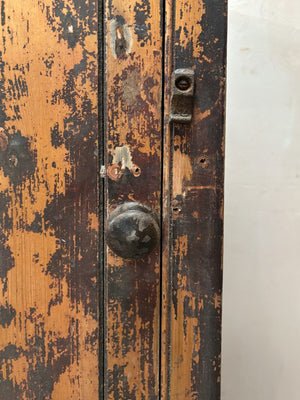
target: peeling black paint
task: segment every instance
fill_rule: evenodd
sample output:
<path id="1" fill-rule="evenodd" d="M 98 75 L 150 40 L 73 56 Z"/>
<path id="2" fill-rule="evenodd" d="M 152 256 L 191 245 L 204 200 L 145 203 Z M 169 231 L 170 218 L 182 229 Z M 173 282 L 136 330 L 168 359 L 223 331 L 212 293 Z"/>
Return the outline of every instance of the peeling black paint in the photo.
<path id="1" fill-rule="evenodd" d="M 134 29 L 137 36 L 139 42 L 143 42 L 141 44 L 142 48 L 146 43 L 151 42 L 152 35 L 151 34 L 151 23 L 147 20 L 151 18 L 151 12 L 150 1 L 148 0 L 144 0 L 140 2 L 137 1 L 134 8 L 135 16 L 135 20 Z"/>
<path id="2" fill-rule="evenodd" d="M 6 364 L 7 372 L 7 378 L 5 379 L 0 375 L 0 393 L 3 398 L 8 399 L 17 400 L 23 398 L 24 393 L 26 394 L 26 398 L 40 400 L 50 399 L 53 391 L 54 385 L 59 379 L 60 375 L 64 373 L 67 368 L 74 362 L 76 355 L 76 344 L 74 340 L 71 336 L 66 338 L 56 338 L 50 341 L 47 348 L 48 356 L 46 359 L 46 333 L 43 322 L 35 323 L 35 335 L 28 338 L 26 345 L 26 349 L 10 344 L 0 351 L 0 367 Z M 27 387 L 25 392 L 22 386 L 17 384 L 10 376 L 12 371 L 9 367 L 10 360 L 17 360 L 24 356 L 28 363 L 29 370 L 27 380 Z M 35 357 L 35 363 L 31 362 L 32 353 Z"/>
<path id="3" fill-rule="evenodd" d="M 224 86 L 226 59 L 226 1 L 222 0 L 211 1 L 204 0 L 204 13 L 201 20 L 201 33 L 197 39 L 197 43 L 193 43 L 193 36 L 182 46 L 179 40 L 182 26 L 175 32 L 174 43 L 174 69 L 195 66 L 196 87 L 194 103 L 196 112 L 210 112 L 206 118 L 192 122 L 191 127 L 172 126 L 173 136 L 185 145 L 180 147 L 174 145 L 172 151 L 179 150 L 191 160 L 193 172 L 187 187 L 183 186 L 184 196 L 179 195 L 175 199 L 181 212 L 172 219 L 172 251 L 173 256 L 171 278 L 172 286 L 170 294 L 175 313 L 175 319 L 178 315 L 178 292 L 183 289 L 187 294 L 184 300 L 184 318 L 198 321 L 194 328 L 194 335 L 200 338 L 199 350 L 193 356 L 191 374 L 191 393 L 198 398 L 208 398 L 214 400 L 220 399 L 221 310 L 220 305 L 216 304 L 216 297 L 221 299 L 222 287 L 222 270 L 221 266 L 222 252 L 223 221 L 221 216 L 223 193 L 223 156 L 222 152 L 224 129 Z M 187 237 L 187 247 L 185 252 L 177 248 L 180 237 Z M 196 45 L 200 51 L 200 57 L 194 58 Z M 172 357 L 172 343 L 170 343 L 171 349 L 170 357 Z M 172 320 L 169 327 L 172 331 Z M 184 20 L 184 11 L 181 16 Z M 193 302 L 191 307 L 191 297 Z"/>
<path id="4" fill-rule="evenodd" d="M 55 230 L 55 236 L 60 239 L 60 246 L 53 255 L 47 267 L 46 272 L 55 278 L 60 280 L 66 278 L 70 291 L 71 302 L 82 302 L 86 312 L 97 318 L 97 312 L 98 306 L 94 296 L 96 288 L 95 278 L 97 271 L 97 255 L 98 241 L 97 234 L 89 228 L 89 222 L 87 218 L 89 202 L 88 187 L 81 186 L 77 188 L 67 196 L 60 195 L 56 200 L 49 204 L 44 213 L 45 223 L 47 227 Z M 80 200 L 86 205 L 83 209 L 79 207 Z M 80 251 L 80 260 L 78 256 Z"/>
<path id="5" fill-rule="evenodd" d="M 9 247 L 6 243 L 7 240 L 3 233 L 3 232 L 0 231 L 0 279 L 4 280 L 7 276 L 7 272 L 10 270 L 14 267 L 14 259 L 11 251 Z"/>
<path id="6" fill-rule="evenodd" d="M 5 6 L 5 2 L 2 0 L 1 3 L 1 25 L 4 26 L 6 22 Z"/>
<path id="7" fill-rule="evenodd" d="M 14 80 L 8 79 L 8 86 L 6 92 L 6 96 L 7 100 L 12 100 L 10 99 L 19 100 L 23 97 L 28 97 L 28 89 L 27 84 L 23 77 L 22 76 L 18 76 L 18 78 L 15 74 Z"/>
<path id="8" fill-rule="evenodd" d="M 2 228 L 4 228 L 8 231 L 12 229 L 12 226 L 13 222 L 12 218 L 9 214 L 9 209 L 11 201 L 11 197 L 7 194 L 7 191 L 1 193 L 0 191 L 0 220 L 2 224 Z"/>
<path id="9" fill-rule="evenodd" d="M 5 176 L 9 176 L 11 182 L 15 185 L 19 185 L 26 179 L 34 174 L 36 165 L 36 155 L 31 151 L 29 142 L 28 138 L 22 136 L 20 131 L 18 130 L 11 133 L 8 137 L 8 142 L 7 149 L 4 151 L 0 150 L 0 169 L 2 166 Z"/>
<path id="10" fill-rule="evenodd" d="M 97 33 L 97 24 L 95 20 L 96 10 L 96 1 L 90 1 L 86 2 L 81 0 L 73 0 L 74 6 L 76 14 L 64 0 L 54 0 L 54 11 L 52 15 L 46 10 L 45 10 L 48 22 L 54 32 L 58 32 L 59 40 L 65 40 L 70 48 L 74 49 L 77 44 L 84 45 L 84 41 L 86 36 L 92 33 Z"/>
<path id="11" fill-rule="evenodd" d="M 204 1 L 205 12 L 201 21 L 202 31 L 194 44 L 192 40 L 189 40 L 186 46 L 176 46 L 176 68 L 186 68 L 187 66 L 196 65 L 195 75 L 197 78 L 196 90 L 198 90 L 199 95 L 195 97 L 195 105 L 199 107 L 201 111 L 212 110 L 215 105 L 222 105 L 222 95 L 220 98 L 220 86 L 225 75 L 226 59 L 226 31 L 227 27 L 226 12 L 227 3 L 224 0 L 217 2 Z M 175 33 L 174 42 L 180 44 L 181 26 Z M 195 59 L 193 56 L 195 46 L 201 49 L 200 57 Z"/>
<path id="12" fill-rule="evenodd" d="M 3 51 L 0 50 L 0 70 L 1 74 L 0 81 L 0 126 L 3 128 L 5 124 L 5 123 L 8 119 L 6 115 L 6 111 L 4 103 L 4 100 L 6 96 L 5 87 L 5 82 L 4 71 L 5 63 L 3 60 Z"/>
<path id="13" fill-rule="evenodd" d="M 65 195 L 58 195 L 47 206 L 43 215 L 46 229 L 53 229 L 60 244 L 51 259 L 45 271 L 56 279 L 66 279 L 70 289 L 71 302 L 82 302 L 86 312 L 97 318 L 98 305 L 95 298 L 96 290 L 95 281 L 97 273 L 98 241 L 98 234 L 89 227 L 90 223 L 88 216 L 92 209 L 96 214 L 98 201 L 97 194 L 97 171 L 98 167 L 96 147 L 97 116 L 87 95 L 82 100 L 82 106 L 79 110 L 76 101 L 77 93 L 75 76 L 86 69 L 83 63 L 79 69 L 79 65 L 67 73 L 64 88 L 60 91 L 56 91 L 53 99 L 54 103 L 63 101 L 70 109 L 70 116 L 65 118 L 64 123 L 65 130 L 61 132 L 57 124 L 51 131 L 52 144 L 55 148 L 64 142 L 66 148 L 69 152 L 70 163 L 73 167 L 72 175 L 66 176 L 67 189 Z"/>
<path id="14" fill-rule="evenodd" d="M 20 350 L 19 348 L 12 344 L 8 344 L 4 349 L 0 351 L 0 390 L 1 398 L 8 400 L 17 400 L 22 398 L 23 392 L 21 388 L 13 379 L 9 377 L 10 373 L 8 362 L 11 362 L 11 360 L 16 360 L 19 358 Z M 7 367 L 6 368 L 6 378 L 4 378 L 2 371 L 3 366 Z"/>
<path id="15" fill-rule="evenodd" d="M 59 128 L 59 124 L 57 122 L 51 130 L 51 143 L 53 147 L 57 148 L 61 146 L 63 144 L 64 140 L 62 133 Z"/>
<path id="16" fill-rule="evenodd" d="M 129 169 L 122 171 L 121 177 L 116 181 L 110 179 L 106 180 L 107 200 L 106 207 L 114 206 L 134 199 L 147 205 L 155 205 L 156 211 L 160 212 L 160 181 L 161 161 L 159 151 L 161 140 L 161 127 L 160 102 L 157 97 L 161 83 L 157 77 L 160 73 L 161 53 L 161 39 L 156 37 L 157 64 L 149 65 L 153 62 L 141 56 L 141 47 L 147 46 L 152 61 L 152 35 L 160 25 L 160 17 L 154 16 L 150 5 L 153 1 L 133 1 L 122 18 L 118 14 L 122 8 L 111 0 L 106 3 L 106 9 L 108 13 L 107 31 L 112 49 L 108 49 L 118 59 L 115 63 L 108 58 L 106 68 L 109 79 L 105 75 L 106 93 L 104 97 L 105 107 L 105 126 L 107 145 L 105 151 L 108 167 L 112 165 L 114 148 L 124 145 L 124 139 L 130 150 L 133 162 L 140 168 L 141 176 L 136 178 Z M 105 283 L 107 294 L 106 298 L 108 326 L 104 340 L 109 342 L 109 352 L 106 353 L 108 366 L 105 379 L 107 393 L 103 396 L 113 399 L 149 399 L 153 400 L 158 398 L 158 353 L 157 349 L 159 338 L 158 324 L 159 316 L 158 294 L 159 290 L 159 250 L 157 249 L 142 261 L 132 262 L 123 260 L 114 262 L 109 251 L 108 265 L 105 265 L 107 276 Z M 119 30 L 120 42 L 116 43 L 111 32 L 115 26 L 121 26 L 123 30 L 127 23 L 131 33 L 130 51 L 124 51 L 124 47 L 128 47 L 124 40 L 126 36 Z M 136 372 L 128 360 L 129 354 L 136 359 Z M 126 130 L 126 138 L 120 139 L 120 129 Z M 149 149 L 145 142 L 144 138 L 149 138 Z M 135 376 L 139 376 L 139 381 L 136 385 Z M 138 120 L 141 127 L 135 126 Z M 122 48 L 118 51 L 116 44 Z M 156 9 L 160 9 L 161 3 Z"/>
<path id="17" fill-rule="evenodd" d="M 23 392 L 22 387 L 21 389 L 20 385 L 16 384 L 13 379 L 4 379 L 1 373 L 0 376 L 0 391 L 1 395 L 6 396 L 2 399 L 9 400 L 17 400 L 22 398 Z"/>
<path id="18" fill-rule="evenodd" d="M 41 214 L 36 212 L 35 215 L 35 217 L 33 221 L 30 226 L 28 225 L 26 226 L 26 230 L 29 231 L 36 233 L 42 233 L 42 216 Z"/>
<path id="19" fill-rule="evenodd" d="M 115 400 L 119 400 L 123 398 L 130 399 L 136 399 L 136 390 L 134 389 L 130 390 L 128 379 L 126 375 L 125 370 L 126 365 L 122 365 L 120 366 L 114 365 L 113 370 L 109 372 L 107 385 L 109 389 L 108 394 Z"/>
<path id="20" fill-rule="evenodd" d="M 28 398 L 34 398 L 37 400 L 44 400 L 51 397 L 55 383 L 58 382 L 60 375 L 64 373 L 67 367 L 71 365 L 72 361 L 72 349 L 74 349 L 75 345 L 69 337 L 65 338 L 58 338 L 50 342 L 47 349 L 48 355 L 46 360 L 45 333 L 43 325 L 42 323 L 38 328 L 37 332 L 30 344 L 32 349 L 34 349 L 36 360 L 35 365 L 29 362 L 28 384 L 28 388 L 26 394 Z"/>
<path id="21" fill-rule="evenodd" d="M 54 191 L 43 213 L 36 212 L 32 222 L 26 223 L 26 216 L 21 214 L 15 222 L 19 231 L 41 233 L 56 235 L 57 248 L 48 265 L 40 265 L 40 253 L 35 252 L 32 262 L 34 268 L 41 268 L 42 272 L 51 276 L 50 289 L 61 286 L 60 280 L 65 278 L 69 287 L 67 295 L 75 308 L 81 302 L 86 313 L 98 320 L 98 295 L 97 284 L 98 252 L 99 245 L 97 232 L 91 226 L 91 215 L 98 213 L 97 173 L 98 169 L 97 148 L 97 111 L 89 98 L 89 92 L 82 96 L 82 86 L 79 91 L 76 86 L 78 76 L 83 86 L 87 83 L 92 85 L 92 90 L 98 90 L 97 61 L 93 64 L 89 53 L 85 48 L 85 38 L 89 35 L 97 32 L 97 2 L 93 0 L 75 0 L 71 2 L 63 0 L 53 0 L 51 7 L 47 6 L 40 0 L 37 5 L 47 18 L 48 24 L 58 39 L 56 54 L 45 54 L 38 59 L 43 64 L 41 73 L 51 77 L 61 41 L 66 41 L 70 50 L 80 45 L 83 53 L 82 60 L 70 70 L 65 70 L 65 84 L 62 90 L 53 93 L 52 104 L 63 104 L 69 108 L 69 115 L 60 126 L 54 120 L 52 128 L 48 133 L 51 137 L 51 153 L 64 144 L 69 155 L 70 172 L 65 174 L 66 192 L 63 196 Z M 80 357 L 78 340 L 80 319 L 71 319 L 69 331 L 65 337 L 61 337 L 59 332 L 46 331 L 46 318 L 53 313 L 52 307 L 64 301 L 59 289 L 49 302 L 47 315 L 40 315 L 34 307 L 22 312 L 17 311 L 9 304 L 4 302 L 0 307 L 0 325 L 5 329 L 14 322 L 21 335 L 25 335 L 25 343 L 23 347 L 8 345 L 0 352 L 0 399 L 17 400 L 24 398 L 40 400 L 51 399 L 55 383 L 59 381 L 61 375 Z M 28 94 L 27 83 L 24 76 L 29 70 L 29 64 L 5 65 L 0 50 L 0 167 L 5 176 L 9 177 L 10 186 L 9 191 L 0 193 L 0 276 L 3 286 L 3 296 L 10 286 L 6 274 L 15 266 L 13 255 L 8 245 L 8 236 L 12 235 L 11 198 L 8 194 L 12 190 L 22 206 L 22 193 L 25 181 L 33 201 L 32 187 L 38 187 L 40 180 L 45 180 L 43 172 L 37 169 L 37 153 L 32 150 L 35 144 L 23 133 L 10 123 L 21 118 L 20 105 L 13 103 L 25 101 Z M 22 360 L 28 369 L 26 380 L 16 383 L 16 371 L 13 366 L 13 360 Z M 96 329 L 85 338 L 86 344 L 85 348 L 93 351 L 98 345 L 98 330 Z M 8 17 L 4 14 L 4 5 L 9 0 L 1 2 L 1 12 L 0 23 L 5 24 Z M 5 76 L 6 67 L 18 71 L 10 81 Z M 33 324 L 34 335 L 27 335 L 26 328 Z M 7 102 L 11 102 L 11 117 L 6 115 Z M 57 168 L 56 162 L 52 162 L 52 168 Z M 7 370 L 4 378 L 2 372 L 3 368 Z M 42 43 L 46 50 L 47 43 Z M 27 22 L 27 33 L 30 28 Z"/>
<path id="22" fill-rule="evenodd" d="M 0 325 L 4 328 L 8 327 L 11 323 L 14 318 L 15 318 L 16 314 L 16 310 L 10 305 L 8 305 L 7 303 L 4 305 L 0 305 Z"/>

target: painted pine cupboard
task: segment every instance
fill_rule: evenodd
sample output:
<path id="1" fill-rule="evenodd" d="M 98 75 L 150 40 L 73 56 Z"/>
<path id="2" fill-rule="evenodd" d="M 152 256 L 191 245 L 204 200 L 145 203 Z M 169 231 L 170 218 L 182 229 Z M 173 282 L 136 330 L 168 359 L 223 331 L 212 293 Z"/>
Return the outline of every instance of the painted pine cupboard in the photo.
<path id="1" fill-rule="evenodd" d="M 0 400 L 84 400 L 88 399 L 123 400 L 216 400 L 220 398 L 220 360 L 222 269 L 224 128 L 226 48 L 226 0 L 105 0 L 1 0 L 0 5 L 0 388 Z"/>

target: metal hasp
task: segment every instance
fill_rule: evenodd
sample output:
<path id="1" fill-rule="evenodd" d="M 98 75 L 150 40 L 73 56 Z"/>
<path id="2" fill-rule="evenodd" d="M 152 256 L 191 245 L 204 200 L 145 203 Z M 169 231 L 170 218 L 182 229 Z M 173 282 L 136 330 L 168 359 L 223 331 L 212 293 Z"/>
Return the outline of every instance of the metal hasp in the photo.
<path id="1" fill-rule="evenodd" d="M 117 255 L 128 260 L 140 259 L 145 257 L 151 253 L 158 244 L 160 235 L 159 223 L 157 215 L 148 207 L 139 203 L 131 202 L 129 203 L 125 203 L 117 207 L 110 215 L 107 221 L 106 234 L 106 242 L 110 249 Z"/>
<path id="2" fill-rule="evenodd" d="M 194 71 L 190 69 L 176 69 L 172 76 L 172 90 L 171 103 L 170 118 L 170 122 L 183 123 L 190 123 L 192 119 L 193 108 L 194 90 L 195 81 L 194 78 Z"/>

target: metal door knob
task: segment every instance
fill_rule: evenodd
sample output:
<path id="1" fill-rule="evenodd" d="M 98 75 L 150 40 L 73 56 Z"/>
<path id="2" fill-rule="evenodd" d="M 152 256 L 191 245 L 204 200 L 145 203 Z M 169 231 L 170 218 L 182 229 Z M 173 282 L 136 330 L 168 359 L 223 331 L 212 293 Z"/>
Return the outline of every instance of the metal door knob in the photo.
<path id="1" fill-rule="evenodd" d="M 148 207 L 139 203 L 131 202 L 129 203 L 125 203 L 117 207 L 110 215 L 107 221 L 106 236 L 106 242 L 110 249 L 117 255 L 125 259 L 140 259 L 150 254 L 154 249 L 158 243 L 160 235 L 159 223 L 157 215 Z"/>

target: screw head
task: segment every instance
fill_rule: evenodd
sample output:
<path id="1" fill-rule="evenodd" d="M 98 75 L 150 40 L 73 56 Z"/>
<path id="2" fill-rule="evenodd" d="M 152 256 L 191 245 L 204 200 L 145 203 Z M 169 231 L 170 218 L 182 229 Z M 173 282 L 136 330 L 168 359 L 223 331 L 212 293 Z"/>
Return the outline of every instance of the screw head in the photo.
<path id="1" fill-rule="evenodd" d="M 116 164 L 112 164 L 114 165 L 109 166 L 107 170 L 107 174 L 110 179 L 115 180 L 115 181 L 119 179 L 122 173 L 120 166 Z"/>
<path id="2" fill-rule="evenodd" d="M 190 78 L 185 76 L 179 76 L 175 81 L 175 85 L 177 88 L 178 89 L 182 91 L 186 91 L 186 90 L 190 89 L 192 83 Z"/>

